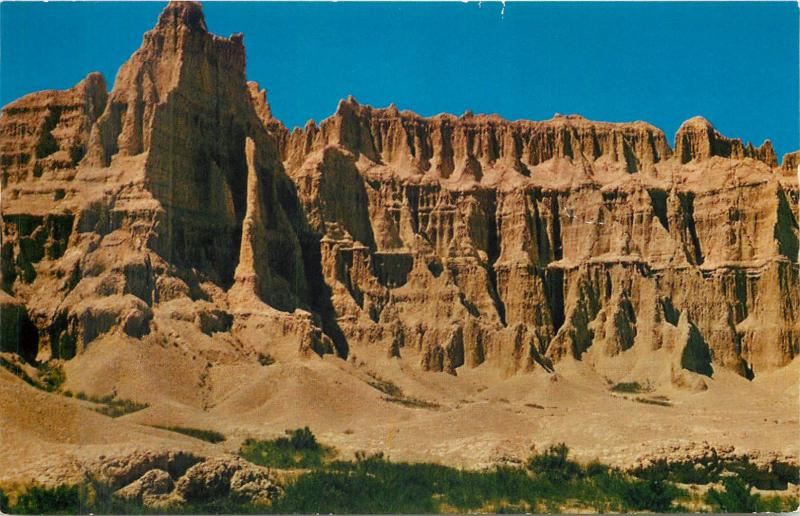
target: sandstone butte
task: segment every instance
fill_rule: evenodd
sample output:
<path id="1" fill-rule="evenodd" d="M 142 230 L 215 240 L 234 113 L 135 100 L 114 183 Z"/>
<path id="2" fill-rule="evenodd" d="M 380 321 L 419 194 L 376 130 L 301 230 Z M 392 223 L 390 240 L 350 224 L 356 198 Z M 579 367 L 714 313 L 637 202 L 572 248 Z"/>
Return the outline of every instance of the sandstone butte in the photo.
<path id="1" fill-rule="evenodd" d="M 88 469 L 127 464 L 127 482 L 172 453 L 227 455 L 247 436 L 269 437 L 305 423 L 344 454 L 360 449 L 387 451 L 392 458 L 435 461 L 469 467 L 524 459 L 530 447 L 565 440 L 579 456 L 627 464 L 656 453 L 702 447 L 797 460 L 800 327 L 798 264 L 798 151 L 778 161 L 769 141 L 758 147 L 724 136 L 700 116 L 682 124 L 671 147 L 662 130 L 643 122 L 605 124 L 570 115 L 543 121 L 508 121 L 493 115 L 437 115 L 428 119 L 392 106 L 377 110 L 348 97 L 327 120 L 290 131 L 272 116 L 264 89 L 246 79 L 243 35 L 221 38 L 207 32 L 200 4 L 171 3 L 117 76 L 110 93 L 102 75 L 92 73 L 70 90 L 36 92 L 4 106 L 0 120 L 2 179 L 2 356 L 64 364 L 67 390 L 146 403 L 149 407 L 116 420 L 93 412 L 93 403 L 37 390 L 0 368 L 0 480 L 61 481 Z M 610 391 L 614 383 L 635 381 L 647 386 L 670 406 L 644 404 Z M 230 439 L 213 446 L 148 425 L 172 425 L 220 430 Z"/>

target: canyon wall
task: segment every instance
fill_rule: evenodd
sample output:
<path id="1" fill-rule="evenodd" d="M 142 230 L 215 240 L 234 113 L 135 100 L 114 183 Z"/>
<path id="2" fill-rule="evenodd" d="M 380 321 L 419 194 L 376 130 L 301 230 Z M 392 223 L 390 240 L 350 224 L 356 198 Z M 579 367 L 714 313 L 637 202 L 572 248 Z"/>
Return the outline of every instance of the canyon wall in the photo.
<path id="1" fill-rule="evenodd" d="M 419 369 L 457 374 L 460 367 L 496 367 L 507 375 L 540 367 L 553 372 L 564 360 L 582 360 L 606 370 L 623 354 L 644 363 L 659 359 L 673 384 L 697 386 L 719 366 L 749 377 L 788 364 L 800 351 L 800 303 L 797 153 L 785 156 L 780 166 L 769 141 L 757 147 L 724 137 L 702 118 L 689 119 L 677 132 L 674 151 L 662 131 L 644 122 L 611 124 L 568 115 L 534 123 L 468 113 L 425 118 L 396 108 L 374 109 L 349 98 L 325 121 L 290 131 L 273 117 L 264 90 L 246 80 L 243 35 L 221 38 L 208 33 L 199 4 L 171 3 L 117 76 L 110 94 L 100 74 L 92 74 L 70 90 L 33 93 L 4 107 L 0 122 L 2 187 L 2 299 L 26 325 L 26 331 L 3 331 L 2 349 L 44 359 L 75 357 L 101 335 L 173 339 L 159 330 L 161 317 L 193 321 L 204 334 L 225 334 L 237 345 L 268 350 L 273 341 L 289 342 L 301 356 L 332 353 L 342 358 L 392 356 Z"/>

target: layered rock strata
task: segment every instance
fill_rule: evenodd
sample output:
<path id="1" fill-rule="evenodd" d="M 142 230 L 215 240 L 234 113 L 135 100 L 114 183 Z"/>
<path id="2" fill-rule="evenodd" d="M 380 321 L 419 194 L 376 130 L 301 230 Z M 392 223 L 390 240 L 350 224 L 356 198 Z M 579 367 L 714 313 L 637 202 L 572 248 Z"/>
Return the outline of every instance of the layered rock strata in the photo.
<path id="1" fill-rule="evenodd" d="M 3 333 L 3 349 L 35 349 L 40 358 L 72 358 L 99 336 L 116 332 L 135 339 L 160 338 L 159 317 L 191 318 L 205 334 L 222 333 L 246 348 L 265 350 L 276 340 L 294 342 L 298 353 L 397 357 L 422 370 L 451 372 L 484 365 L 510 373 L 541 367 L 551 371 L 565 360 L 585 360 L 601 368 L 621 354 L 634 353 L 646 362 L 660 348 L 673 358 L 662 365 L 677 385 L 691 384 L 722 366 L 747 377 L 788 364 L 800 351 L 797 152 L 786 156 L 780 166 L 768 140 L 759 148 L 723 136 L 701 117 L 689 120 L 677 131 L 674 151 L 661 130 L 642 122 L 611 124 L 562 115 L 540 123 L 469 114 L 426 118 L 393 107 L 376 109 L 345 99 L 330 119 L 289 132 L 272 114 L 264 91 L 246 80 L 243 36 L 221 38 L 208 33 L 199 4 L 172 2 L 119 73 L 109 94 L 100 75 L 92 74 L 71 90 L 34 93 L 6 106 L 0 119 L 2 174 L 2 287 L 35 325 L 35 342 L 11 345 L 23 333 Z"/>

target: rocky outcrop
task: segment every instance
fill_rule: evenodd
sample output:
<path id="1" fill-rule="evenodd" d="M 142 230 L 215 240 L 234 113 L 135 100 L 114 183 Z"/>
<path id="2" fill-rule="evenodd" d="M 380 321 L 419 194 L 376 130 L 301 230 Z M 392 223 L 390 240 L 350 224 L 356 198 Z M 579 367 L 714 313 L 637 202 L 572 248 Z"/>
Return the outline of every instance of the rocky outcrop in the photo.
<path id="1" fill-rule="evenodd" d="M 4 196 L 2 210 L 3 252 L 2 287 L 20 298 L 39 331 L 42 357 L 70 358 L 104 335 L 122 335 L 136 339 L 151 334 L 157 313 L 166 302 L 209 303 L 213 306 L 193 309 L 201 333 L 229 332 L 234 325 L 229 314 L 227 291 L 239 311 L 262 312 L 269 318 L 308 306 L 308 278 L 301 241 L 309 240 L 290 181 L 284 174 L 276 141 L 260 121 L 270 109 L 254 100 L 245 79 L 245 58 L 241 34 L 224 39 L 207 33 L 200 4 L 177 2 L 166 7 L 155 28 L 146 34 L 141 47 L 122 67 L 108 96 L 101 76 L 94 74 L 69 91 L 33 94 L 7 106 L 2 116 Z M 284 325 L 286 335 L 296 335 L 313 353 L 331 348 L 310 339 L 304 315 L 293 325 Z M 53 141 L 46 157 L 35 153 L 44 140 Z M 251 293 L 247 300 L 240 294 L 243 288 Z M 48 160 L 59 156 L 58 167 Z"/>
<path id="2" fill-rule="evenodd" d="M 711 375 L 709 360 L 745 375 L 786 364 L 799 352 L 798 318 L 791 313 L 797 299 L 797 182 L 778 166 L 769 143 L 757 149 L 723 137 L 703 119 L 692 119 L 679 129 L 674 156 L 662 132 L 644 123 L 604 124 L 568 115 L 543 122 L 508 122 L 494 116 L 439 116 L 428 119 L 395 108 L 373 109 L 348 98 L 332 118 L 291 133 L 282 154 L 313 229 L 323 236 L 324 274 L 334 293 L 334 305 L 350 342 L 384 340 L 391 353 L 417 360 L 423 368 L 448 371 L 489 361 L 514 370 L 538 364 L 548 368 L 564 358 L 581 359 L 589 350 L 594 359 L 616 356 L 635 346 L 653 350 L 691 343 L 683 367 Z M 679 337 L 681 312 L 692 337 Z M 753 347 L 765 341 L 775 353 Z"/>
<path id="3" fill-rule="evenodd" d="M 153 466 L 136 479 L 114 492 L 116 496 L 152 509 L 163 509 L 208 501 L 230 499 L 235 502 L 268 505 L 283 491 L 277 480 L 267 469 L 256 466 L 237 457 L 206 459 L 180 471 L 168 471 Z M 120 478 L 109 478 L 112 486 L 120 483 Z"/>
<path id="4" fill-rule="evenodd" d="M 677 133 L 674 152 L 662 131 L 644 122 L 603 124 L 572 115 L 541 121 L 507 121 L 493 115 L 439 115 L 428 119 L 392 106 L 381 110 L 344 99 L 329 119 L 290 132 L 272 115 L 264 89 L 246 80 L 243 35 L 222 38 L 208 33 L 199 4 L 171 2 L 117 77 L 108 96 L 102 78 L 94 73 L 71 90 L 32 94 L 5 107 L 0 125 L 4 194 L 2 202 L 2 289 L 14 295 L 36 328 L 39 356 L 69 359 L 105 337 L 179 344 L 160 322 L 176 320 L 191 323 L 198 339 L 223 337 L 229 352 L 246 361 L 273 351 L 279 358 L 334 353 L 343 358 L 362 350 L 403 360 L 421 369 L 457 374 L 460 368 L 495 367 L 508 374 L 540 367 L 552 372 L 563 360 L 584 360 L 601 369 L 632 349 L 647 354 L 665 348 L 673 359 L 662 364 L 674 384 L 702 390 L 703 378 L 723 366 L 747 377 L 789 363 L 800 351 L 797 159 L 790 153 L 779 167 L 769 141 L 757 148 L 722 135 L 701 117 L 688 120 Z"/>
<path id="5" fill-rule="evenodd" d="M 2 182 L 3 188 L 10 182 L 30 181 L 34 185 L 37 179 L 45 180 L 49 177 L 70 177 L 70 173 L 86 154 L 90 132 L 106 105 L 107 99 L 106 82 L 100 74 L 93 72 L 71 89 L 61 91 L 53 90 L 33 93 L 11 103 L 3 108 L 3 115 L 0 119 L 0 165 L 2 169 Z"/>
<path id="6" fill-rule="evenodd" d="M 729 139 L 722 135 L 712 126 L 710 122 L 702 117 L 695 117 L 682 124 L 676 136 L 676 152 L 683 164 L 693 160 L 703 160 L 716 156 L 741 160 L 745 158 L 755 159 L 763 162 L 772 167 L 777 166 L 777 158 L 769 140 L 765 141 L 761 147 L 755 147 L 749 143 L 745 146 L 740 139 Z"/>

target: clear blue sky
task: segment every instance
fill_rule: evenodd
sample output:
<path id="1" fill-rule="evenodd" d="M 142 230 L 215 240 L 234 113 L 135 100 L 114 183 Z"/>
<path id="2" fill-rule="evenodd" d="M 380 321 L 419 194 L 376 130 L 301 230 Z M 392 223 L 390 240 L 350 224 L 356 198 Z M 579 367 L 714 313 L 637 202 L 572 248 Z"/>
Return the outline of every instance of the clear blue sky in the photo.
<path id="1" fill-rule="evenodd" d="M 507 3 L 503 17 L 498 3 L 217 3 L 204 5 L 209 30 L 222 35 L 244 31 L 248 58 L 248 77 L 267 88 L 274 114 L 290 128 L 331 115 L 339 99 L 352 94 L 361 102 L 384 107 L 391 102 L 424 115 L 449 112 L 497 113 L 507 118 L 547 119 L 555 113 L 578 113 L 592 119 L 611 121 L 647 120 L 666 131 L 670 141 L 681 122 L 697 114 L 707 117 L 723 134 L 759 143 L 770 137 L 779 154 L 800 148 L 798 121 L 798 8 L 796 3 Z M 0 4 L 2 47 L 0 51 L 0 101 L 3 105 L 32 90 L 69 87 L 91 71 L 101 71 L 111 84 L 118 68 L 141 43 L 141 34 L 153 26 L 164 3 L 4 3 Z"/>

